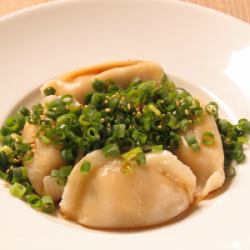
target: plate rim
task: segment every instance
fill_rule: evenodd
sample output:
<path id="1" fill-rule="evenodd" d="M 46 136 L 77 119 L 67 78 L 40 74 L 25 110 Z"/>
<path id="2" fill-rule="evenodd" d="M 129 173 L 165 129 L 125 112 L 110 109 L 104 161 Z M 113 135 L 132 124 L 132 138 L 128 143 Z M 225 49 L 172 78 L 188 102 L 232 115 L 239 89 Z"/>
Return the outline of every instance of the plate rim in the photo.
<path id="1" fill-rule="evenodd" d="M 29 14 L 35 11 L 43 10 L 48 8 L 55 7 L 66 4 L 74 4 L 86 2 L 97 3 L 101 1 L 106 1 L 106 3 L 114 3 L 117 1 L 115 0 L 54 0 L 50 2 L 41 3 L 21 9 L 16 10 L 0 17 L 0 25 L 7 21 L 12 20 L 10 19 L 21 17 L 21 16 Z M 231 15 L 221 11 L 205 6 L 190 2 L 184 2 L 181 0 L 119 0 L 119 4 L 120 2 L 126 3 L 130 2 L 132 3 L 136 1 L 141 3 L 148 2 L 166 2 L 172 4 L 179 5 L 186 8 L 196 9 L 203 12 L 208 12 L 212 15 L 217 15 L 218 17 L 225 18 L 232 22 L 236 22 L 239 24 L 244 26 L 250 30 L 250 24 L 243 20 Z"/>

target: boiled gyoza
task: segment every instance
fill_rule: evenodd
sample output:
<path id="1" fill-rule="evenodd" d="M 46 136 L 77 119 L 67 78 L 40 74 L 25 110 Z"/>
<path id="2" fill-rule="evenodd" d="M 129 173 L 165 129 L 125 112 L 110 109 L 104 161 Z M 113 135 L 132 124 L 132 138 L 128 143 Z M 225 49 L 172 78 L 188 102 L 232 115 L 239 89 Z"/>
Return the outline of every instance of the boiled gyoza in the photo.
<path id="1" fill-rule="evenodd" d="M 55 148 L 55 146 L 51 144 L 44 144 L 40 139 L 36 137 L 36 133 L 39 128 L 39 126 L 34 125 L 27 123 L 26 124 L 23 131 L 23 140 L 25 143 L 29 143 L 33 144 L 34 151 L 32 159 L 23 163 L 27 167 L 28 173 L 28 178 L 36 192 L 41 195 L 47 194 L 52 196 L 55 201 L 60 199 L 63 188 L 57 184 L 53 178 L 49 176 L 51 172 L 51 170 L 61 168 L 65 163 L 61 156 L 59 149 Z"/>
<path id="2" fill-rule="evenodd" d="M 108 80 L 112 80 L 116 85 L 124 88 L 136 78 L 138 78 L 144 81 L 150 80 L 154 80 L 159 83 L 162 79 L 164 72 L 161 66 L 155 62 L 141 61 L 127 60 L 129 61 L 107 63 L 85 68 L 75 71 L 69 73 L 61 76 L 44 84 L 40 91 L 44 91 L 47 87 L 53 87 L 56 91 L 56 95 L 71 94 L 75 99 L 81 103 L 84 99 L 84 95 L 92 90 L 92 83 L 95 79 Z"/>
<path id="3" fill-rule="evenodd" d="M 215 121 L 213 117 L 206 114 L 203 121 L 201 124 L 196 125 L 185 134 L 181 136 L 181 139 L 179 147 L 177 151 L 178 158 L 185 164 L 189 166 L 197 178 L 197 184 L 196 193 L 198 198 L 203 198 L 211 192 L 219 188 L 223 185 L 225 179 L 224 168 L 224 157 L 222 144 L 220 135 Z M 188 135 L 194 135 L 200 147 L 200 150 L 196 152 L 191 149 L 184 137 Z M 214 141 L 213 145 L 204 145 L 202 142 L 202 136 L 204 132 L 212 132 L 214 136 Z"/>
<path id="4" fill-rule="evenodd" d="M 120 158 L 104 157 L 102 150 L 96 150 L 86 155 L 74 168 L 70 175 L 66 184 L 60 205 L 61 212 L 66 217 L 86 226 L 98 228 L 130 228 L 154 225 L 165 222 L 187 210 L 194 197 L 196 179 L 189 168 L 181 162 L 171 153 L 167 151 L 163 151 L 159 153 L 150 153 L 146 155 L 146 164 L 142 166 L 135 163 L 131 163 L 134 172 L 128 175 L 124 174 L 121 170 L 126 163 Z M 91 162 L 91 169 L 88 174 L 81 172 L 81 166 L 86 161 Z"/>

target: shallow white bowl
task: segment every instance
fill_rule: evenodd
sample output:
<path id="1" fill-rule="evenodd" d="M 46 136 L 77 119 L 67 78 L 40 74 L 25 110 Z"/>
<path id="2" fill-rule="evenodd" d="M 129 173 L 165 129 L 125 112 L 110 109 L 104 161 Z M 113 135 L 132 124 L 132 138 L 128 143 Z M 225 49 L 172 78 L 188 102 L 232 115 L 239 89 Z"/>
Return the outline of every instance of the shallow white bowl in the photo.
<path id="1" fill-rule="evenodd" d="M 8 114 L 22 102 L 26 103 L 33 100 L 36 92 L 31 92 L 39 87 L 41 83 L 57 75 L 75 68 L 106 61 L 130 59 L 145 59 L 158 61 L 179 84 L 185 84 L 195 91 L 202 91 L 219 103 L 224 115 L 234 121 L 241 117 L 250 118 L 249 102 L 250 98 L 250 29 L 247 24 L 220 13 L 178 1 L 158 0 L 111 0 L 107 1 L 85 0 L 72 0 L 55 2 L 15 13 L 0 19 L 0 115 L 2 123 Z M 232 250 L 250 250 L 250 202 L 249 198 L 250 178 L 250 167 L 248 162 L 237 167 L 237 176 L 226 190 L 214 198 L 204 201 L 187 216 L 182 219 L 157 228 L 142 231 L 122 232 L 106 232 L 90 230 L 34 211 L 21 201 L 10 196 L 2 181 L 0 183 L 0 250 L 29 250 L 58 249 L 62 250 L 95 249 L 123 250 L 139 248 L 144 250 L 153 249 Z"/>

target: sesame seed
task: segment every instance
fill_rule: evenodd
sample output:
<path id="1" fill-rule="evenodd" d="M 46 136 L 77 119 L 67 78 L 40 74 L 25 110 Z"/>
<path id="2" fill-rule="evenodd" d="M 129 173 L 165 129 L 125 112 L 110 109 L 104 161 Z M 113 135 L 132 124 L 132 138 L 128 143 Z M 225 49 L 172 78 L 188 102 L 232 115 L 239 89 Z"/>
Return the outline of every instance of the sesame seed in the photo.
<path id="1" fill-rule="evenodd" d="M 107 113 L 111 112 L 111 109 L 110 108 L 105 108 L 105 112 L 109 112 Z"/>

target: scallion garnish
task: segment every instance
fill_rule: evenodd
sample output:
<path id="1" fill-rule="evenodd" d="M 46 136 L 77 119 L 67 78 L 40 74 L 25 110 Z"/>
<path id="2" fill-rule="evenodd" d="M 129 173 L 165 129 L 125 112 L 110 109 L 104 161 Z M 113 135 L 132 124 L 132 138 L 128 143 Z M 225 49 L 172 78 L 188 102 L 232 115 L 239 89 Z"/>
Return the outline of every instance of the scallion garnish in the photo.
<path id="1" fill-rule="evenodd" d="M 205 145 L 213 145 L 215 142 L 215 137 L 213 133 L 211 132 L 204 132 L 202 135 L 202 143 Z"/>
<path id="2" fill-rule="evenodd" d="M 14 196 L 18 198 L 22 198 L 24 195 L 26 191 L 26 187 L 22 185 L 19 183 L 14 183 L 10 188 L 10 193 Z"/>
<path id="3" fill-rule="evenodd" d="M 113 144 L 107 144 L 107 145 L 103 147 L 103 151 L 105 156 L 116 156 L 120 155 L 120 151 L 118 145 L 115 143 L 111 143 Z"/>
<path id="4" fill-rule="evenodd" d="M 13 154 L 13 151 L 9 146 L 5 145 L 1 147 L 0 148 L 0 152 L 4 152 L 8 157 L 12 152 Z"/>
<path id="5" fill-rule="evenodd" d="M 72 170 L 72 166 L 70 165 L 68 166 L 64 166 L 59 169 L 53 170 L 51 172 L 50 176 L 55 177 L 57 179 L 57 183 L 60 185 L 64 186 L 66 183 L 67 179 L 70 174 Z"/>
<path id="6" fill-rule="evenodd" d="M 144 165 L 146 162 L 146 158 L 144 153 L 140 153 L 136 156 L 136 160 L 139 165 Z"/>
<path id="7" fill-rule="evenodd" d="M 200 147 L 195 136 L 191 134 L 186 136 L 185 135 L 185 139 L 189 147 L 195 152 L 199 151 L 200 149 Z"/>
<path id="8" fill-rule="evenodd" d="M 154 104 L 150 103 L 149 105 L 148 103 L 148 109 L 152 111 L 155 115 L 160 116 L 161 115 L 161 111 L 157 108 L 156 107 Z"/>
<path id="9" fill-rule="evenodd" d="M 25 196 L 27 202 L 31 207 L 39 209 L 42 207 L 42 203 L 41 199 L 38 195 L 34 194 L 30 194 Z"/>
<path id="10" fill-rule="evenodd" d="M 125 137 L 126 125 L 124 124 L 117 124 L 113 126 L 113 137 L 116 138 L 123 138 Z"/>
<path id="11" fill-rule="evenodd" d="M 129 161 L 135 158 L 140 154 L 143 153 L 142 149 L 139 147 L 137 147 L 133 149 L 123 154 L 122 153 L 122 157 L 125 161 Z"/>
<path id="12" fill-rule="evenodd" d="M 105 88 L 105 83 L 103 81 L 99 79 L 95 79 L 93 83 L 93 89 L 98 92 L 104 92 Z"/>
<path id="13" fill-rule="evenodd" d="M 55 210 L 55 205 L 53 200 L 51 196 L 47 195 L 43 196 L 41 198 L 41 208 L 43 212 L 48 213 L 53 213 Z"/>
<path id="14" fill-rule="evenodd" d="M 197 143 L 196 137 L 193 135 L 187 135 L 185 138 L 186 141 L 189 146 L 191 146 L 193 144 Z"/>
<path id="15" fill-rule="evenodd" d="M 13 167 L 15 168 L 11 168 L 13 177 L 12 178 L 12 183 L 16 183 L 16 182 L 20 183 L 25 180 L 26 180 L 27 176 L 27 168 L 25 167 Z"/>
<path id="16" fill-rule="evenodd" d="M 194 152 L 196 152 L 200 151 L 200 147 L 198 143 L 195 143 L 190 146 Z"/>
<path id="17" fill-rule="evenodd" d="M 49 87 L 47 88 L 43 91 L 45 95 L 46 96 L 55 95 L 56 91 L 53 87 Z"/>
<path id="18" fill-rule="evenodd" d="M 80 171 L 83 173 L 89 173 L 89 172 L 91 168 L 91 163 L 89 161 L 85 160 L 84 160 L 81 165 Z"/>
<path id="19" fill-rule="evenodd" d="M 131 164 L 127 162 L 124 162 L 124 163 L 121 168 L 121 172 L 126 175 L 129 175 L 133 173 L 134 171 L 134 170 Z"/>
<path id="20" fill-rule="evenodd" d="M 163 145 L 155 145 L 151 147 L 152 153 L 155 153 L 163 151 Z"/>
<path id="21" fill-rule="evenodd" d="M 217 118 L 218 116 L 218 107 L 217 103 L 213 102 L 208 103 L 205 107 L 205 111 L 208 112 L 206 113 L 213 116 Z"/>

